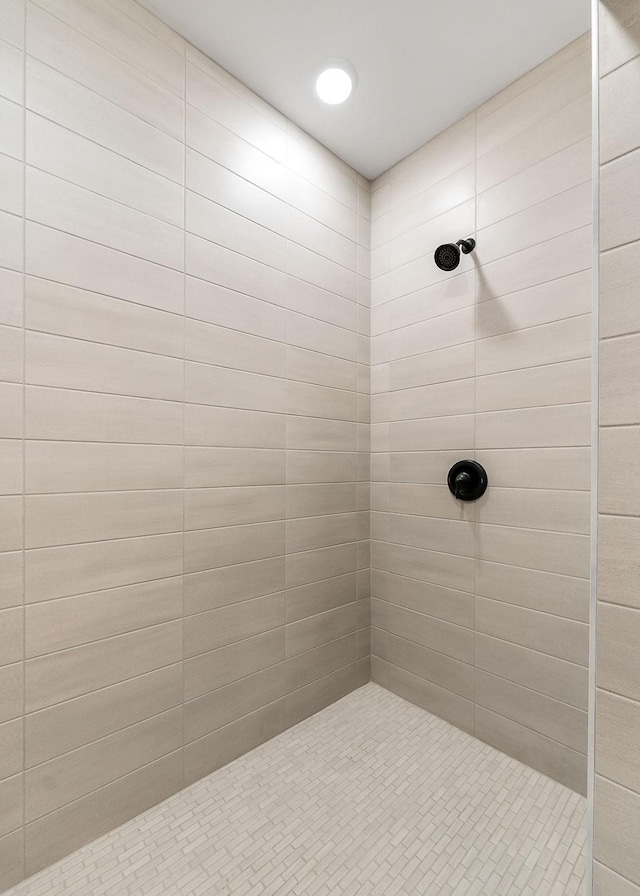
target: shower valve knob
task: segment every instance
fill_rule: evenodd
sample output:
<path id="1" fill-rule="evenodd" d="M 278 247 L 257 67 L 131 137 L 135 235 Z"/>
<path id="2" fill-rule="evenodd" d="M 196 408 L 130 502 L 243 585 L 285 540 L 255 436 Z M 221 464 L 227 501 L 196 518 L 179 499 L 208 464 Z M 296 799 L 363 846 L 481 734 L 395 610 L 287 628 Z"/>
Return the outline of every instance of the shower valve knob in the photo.
<path id="1" fill-rule="evenodd" d="M 449 489 L 456 499 L 464 501 L 474 501 L 481 497 L 487 489 L 488 483 L 487 473 L 482 465 L 472 460 L 463 460 L 454 464 L 448 472 L 447 482 Z"/>

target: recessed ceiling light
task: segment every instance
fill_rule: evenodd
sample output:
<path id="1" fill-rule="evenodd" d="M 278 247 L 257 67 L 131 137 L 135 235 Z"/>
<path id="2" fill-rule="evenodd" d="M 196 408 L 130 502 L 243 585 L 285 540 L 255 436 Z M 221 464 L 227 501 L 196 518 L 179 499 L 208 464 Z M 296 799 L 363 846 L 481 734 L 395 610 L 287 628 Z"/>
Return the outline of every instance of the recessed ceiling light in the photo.
<path id="1" fill-rule="evenodd" d="M 356 81 L 355 72 L 352 66 L 343 60 L 328 60 L 323 66 L 317 77 L 315 86 L 318 97 L 327 104 L 336 105 L 342 103 L 347 100 L 354 90 Z"/>

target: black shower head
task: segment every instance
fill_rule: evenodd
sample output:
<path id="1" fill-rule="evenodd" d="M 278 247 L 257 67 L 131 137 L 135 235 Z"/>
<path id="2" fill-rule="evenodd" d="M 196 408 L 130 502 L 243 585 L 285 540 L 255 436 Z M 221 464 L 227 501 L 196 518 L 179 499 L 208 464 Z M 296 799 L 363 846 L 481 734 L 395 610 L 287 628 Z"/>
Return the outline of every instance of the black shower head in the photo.
<path id="1" fill-rule="evenodd" d="M 455 244 L 443 244 L 436 249 L 434 256 L 435 263 L 442 271 L 453 271 L 458 267 L 460 260 L 460 251 L 464 254 L 468 254 L 474 250 L 476 243 L 472 237 L 466 240 L 460 240 Z"/>

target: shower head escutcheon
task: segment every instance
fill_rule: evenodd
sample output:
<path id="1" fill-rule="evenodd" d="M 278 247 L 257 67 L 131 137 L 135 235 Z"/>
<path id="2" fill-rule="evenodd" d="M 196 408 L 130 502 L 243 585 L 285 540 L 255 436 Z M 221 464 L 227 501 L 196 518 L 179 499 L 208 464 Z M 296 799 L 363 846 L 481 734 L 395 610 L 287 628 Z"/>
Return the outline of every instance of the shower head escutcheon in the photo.
<path id="1" fill-rule="evenodd" d="M 456 269 L 460 262 L 460 253 L 467 254 L 471 253 L 475 249 L 476 241 L 472 238 L 458 240 L 455 244 L 451 243 L 442 245 L 437 248 L 434 254 L 434 259 L 437 266 L 444 271 L 452 271 Z"/>

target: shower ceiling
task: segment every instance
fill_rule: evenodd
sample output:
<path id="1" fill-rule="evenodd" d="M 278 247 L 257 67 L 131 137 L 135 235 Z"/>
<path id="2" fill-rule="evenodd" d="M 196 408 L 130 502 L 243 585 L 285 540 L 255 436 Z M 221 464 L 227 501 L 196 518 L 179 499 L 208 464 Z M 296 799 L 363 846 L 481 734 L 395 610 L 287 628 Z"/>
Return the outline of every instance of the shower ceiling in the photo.
<path id="1" fill-rule="evenodd" d="M 141 0 L 147 7 L 288 117 L 368 178 L 373 178 L 590 28 L 590 0 L 458 0 L 446 3 L 441 0 L 179 0 Z M 315 94 L 314 85 L 320 65 L 330 57 L 342 57 L 356 66 L 359 87 L 343 106 L 325 106 Z"/>

